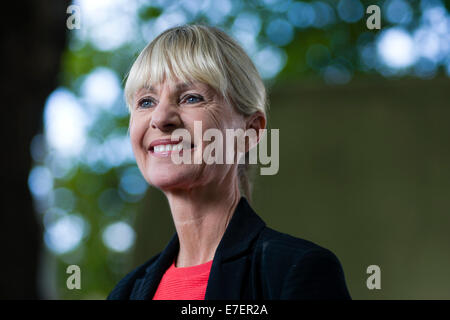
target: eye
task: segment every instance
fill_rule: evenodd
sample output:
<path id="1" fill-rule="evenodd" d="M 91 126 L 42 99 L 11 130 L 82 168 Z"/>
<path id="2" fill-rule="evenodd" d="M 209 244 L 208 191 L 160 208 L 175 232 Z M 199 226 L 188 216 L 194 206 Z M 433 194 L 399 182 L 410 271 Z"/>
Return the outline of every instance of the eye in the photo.
<path id="1" fill-rule="evenodd" d="M 188 104 L 194 104 L 200 102 L 204 100 L 202 96 L 192 95 L 186 95 L 182 100 L 181 102 L 184 103 L 184 102 Z"/>
<path id="2" fill-rule="evenodd" d="M 138 103 L 138 108 L 142 108 L 144 109 L 149 108 L 154 106 L 154 100 L 150 98 L 142 98 Z"/>

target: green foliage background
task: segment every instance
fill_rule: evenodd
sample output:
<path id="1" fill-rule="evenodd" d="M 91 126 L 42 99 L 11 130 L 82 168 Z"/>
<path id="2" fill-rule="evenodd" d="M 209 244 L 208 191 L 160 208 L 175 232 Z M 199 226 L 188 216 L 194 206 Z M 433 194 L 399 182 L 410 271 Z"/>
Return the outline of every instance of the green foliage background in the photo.
<path id="1" fill-rule="evenodd" d="M 266 80 L 270 98 L 269 128 L 280 128 L 280 172 L 274 176 L 255 175 L 253 206 L 270 226 L 281 231 L 316 242 L 334 251 L 342 262 L 351 294 L 356 299 L 385 299 L 450 298 L 450 280 L 446 272 L 450 267 L 448 217 L 450 183 L 448 141 L 449 133 L 449 79 L 445 75 L 445 64 L 440 65 L 433 76 L 423 79 L 414 76 L 413 67 L 385 78 L 377 68 L 368 68 L 361 56 L 361 45 L 374 44 L 381 31 L 396 26 L 382 17 L 382 30 L 366 30 L 365 17 L 351 24 L 340 20 L 336 12 L 338 1 L 324 1 L 335 10 L 336 21 L 320 28 L 294 28 L 293 39 L 285 45 L 277 46 L 286 57 L 286 64 L 275 77 Z M 167 202 L 161 192 L 150 187 L 143 198 L 134 202 L 123 201 L 119 192 L 120 177 L 124 170 L 136 164 L 128 163 L 99 171 L 76 160 L 66 176 L 54 180 L 54 190 L 62 186 L 72 191 L 77 202 L 69 211 L 81 215 L 90 229 L 74 249 L 61 255 L 45 251 L 42 270 L 42 288 L 47 297 L 66 299 L 103 299 L 125 274 L 163 249 L 174 230 Z M 60 84 L 78 97 L 84 80 L 94 69 L 102 66 L 112 70 L 123 80 L 132 63 L 148 40 L 139 35 L 139 28 L 163 15 L 170 5 L 142 2 L 136 16 L 136 34 L 130 36 L 133 40 L 112 51 L 99 50 L 89 39 L 78 36 L 81 31 L 69 31 L 71 39 L 64 56 Z M 276 9 L 286 1 L 233 1 L 233 12 L 217 26 L 230 32 L 237 14 L 242 12 L 256 13 L 261 19 L 261 28 L 256 41 L 262 46 L 275 44 L 264 31 L 273 19 L 286 15 Z M 117 221 L 125 221 L 135 229 L 136 239 L 133 247 L 124 253 L 114 252 L 107 248 L 102 240 L 102 232 L 106 226 Z M 89 139 L 105 142 L 112 133 L 127 135 L 128 114 L 119 115 L 103 110 L 88 132 Z M 353 79 L 344 85 L 325 83 L 323 70 L 329 63 L 337 61 L 345 66 Z M 367 265 L 378 264 L 382 271 L 382 290 L 370 292 L 365 285 Z M 82 271 L 82 290 L 68 290 L 66 286 L 68 264 L 78 264 Z M 423 13 L 420 1 L 409 1 L 413 12 L 412 22 L 404 27 L 407 31 L 417 28 Z M 324 60 L 314 55 L 315 63 L 308 63 L 308 50 L 317 43 L 326 46 L 330 56 Z M 109 206 L 110 212 L 99 209 L 99 199 L 105 190 L 112 190 Z M 202 12 L 189 18 L 188 22 L 209 23 L 208 17 Z M 364 9 L 370 4 L 385 5 L 385 1 L 363 1 Z M 118 107 L 127 109 L 121 96 L 117 103 Z M 48 165 L 46 160 L 35 165 Z M 65 202 L 58 205 L 64 210 Z"/>

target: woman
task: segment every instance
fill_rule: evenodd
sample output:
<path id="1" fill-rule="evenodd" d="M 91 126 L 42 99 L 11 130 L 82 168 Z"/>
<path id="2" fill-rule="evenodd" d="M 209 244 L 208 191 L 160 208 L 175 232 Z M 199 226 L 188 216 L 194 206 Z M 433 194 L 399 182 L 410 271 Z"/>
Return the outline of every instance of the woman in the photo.
<path id="1" fill-rule="evenodd" d="M 247 131 L 252 130 L 257 133 L 257 140 L 251 140 L 243 146 L 245 154 L 259 141 L 259 130 L 266 128 L 266 93 L 264 85 L 252 61 L 235 41 L 217 28 L 197 25 L 188 25 L 170 29 L 162 33 L 143 50 L 130 70 L 125 88 L 126 100 L 131 113 L 129 130 L 133 151 L 139 168 L 147 182 L 163 191 L 168 200 L 175 226 L 176 232 L 165 249 L 122 279 L 109 295 L 109 299 L 350 299 L 340 262 L 332 252 L 311 242 L 280 233 L 267 227 L 249 205 L 250 191 L 245 164 L 237 164 L 237 155 L 232 163 L 211 163 L 204 160 L 202 153 L 212 142 L 204 139 L 202 135 L 194 134 L 195 122 L 200 123 L 202 132 L 212 128 L 226 136 L 226 129 Z M 174 163 L 174 154 L 193 156 L 191 163 Z M 184 129 L 193 140 L 172 138 L 174 131 Z M 237 146 L 234 142 L 224 146 L 223 155 L 236 151 Z"/>

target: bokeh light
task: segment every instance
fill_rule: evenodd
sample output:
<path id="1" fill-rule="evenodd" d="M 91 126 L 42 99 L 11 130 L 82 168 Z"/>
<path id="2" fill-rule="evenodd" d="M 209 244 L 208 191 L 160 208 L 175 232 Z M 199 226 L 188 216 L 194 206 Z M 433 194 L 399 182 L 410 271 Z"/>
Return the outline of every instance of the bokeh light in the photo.
<path id="1" fill-rule="evenodd" d="M 336 18 L 335 16 L 335 12 L 331 6 L 328 3 L 320 1 L 317 1 L 312 3 L 312 5 L 315 11 L 315 15 L 314 13 L 315 18 L 313 24 L 314 27 L 318 28 L 322 28 L 334 23 Z"/>
<path id="2" fill-rule="evenodd" d="M 393 69 L 410 67 L 416 61 L 416 53 L 414 49 L 414 43 L 410 34 L 402 28 L 397 27 L 387 29 L 382 32 L 378 40 L 377 47 L 378 54 L 386 65 Z"/>
<path id="3" fill-rule="evenodd" d="M 128 223 L 121 221 L 110 224 L 104 230 L 102 234 L 102 238 L 104 243 L 107 248 L 113 251 L 118 252 L 124 252 L 128 250 L 133 246 L 135 239 L 135 233 L 132 227 Z"/>
<path id="4" fill-rule="evenodd" d="M 109 0 L 98 0 L 94 1 L 86 0 L 75 0 L 74 4 L 80 6 L 82 17 L 82 21 L 83 27 L 76 32 L 83 42 L 89 42 L 97 49 L 101 51 L 110 51 L 115 50 L 124 45 L 130 41 L 130 35 L 135 31 L 135 19 L 138 8 L 138 1 Z"/>
<path id="5" fill-rule="evenodd" d="M 363 17 L 364 13 L 364 8 L 360 1 L 358 0 L 339 0 L 339 2 L 337 6 L 337 10 L 339 15 L 342 20 L 348 23 L 353 23 L 358 21 Z"/>
<path id="6" fill-rule="evenodd" d="M 260 73 L 263 78 L 266 79 L 272 78 L 276 76 L 284 66 L 286 62 L 286 56 L 282 50 L 274 46 L 267 46 L 258 52 L 254 57 L 254 61 L 259 70 Z"/>
<path id="7" fill-rule="evenodd" d="M 279 46 L 283 46 L 291 42 L 293 38 L 294 32 L 292 25 L 288 21 L 280 19 L 276 19 L 271 21 L 268 26 L 266 32 L 269 39 L 274 43 Z"/>
<path id="8" fill-rule="evenodd" d="M 410 6 L 407 1 L 401 0 L 389 0 L 384 3 L 383 8 L 383 12 L 385 12 L 385 16 L 387 20 L 391 23 L 396 24 L 409 24 L 412 20 L 413 12 Z"/>
<path id="9" fill-rule="evenodd" d="M 243 12 L 236 17 L 233 24 L 231 28 L 231 33 L 235 38 L 243 47 L 250 56 L 256 53 L 258 46 L 257 42 L 257 38 L 260 32 L 262 26 L 262 22 L 258 14 L 247 12 Z"/>
<path id="10" fill-rule="evenodd" d="M 53 186 L 53 176 L 48 168 L 43 166 L 35 166 L 31 171 L 29 175 L 28 181 L 28 185 L 31 192 L 34 196 L 38 198 L 46 196 L 52 190 Z"/>
<path id="11" fill-rule="evenodd" d="M 313 7 L 311 4 L 304 2 L 296 1 L 291 4 L 287 14 L 289 21 L 295 26 L 301 28 L 306 28 L 314 24 L 316 19 L 316 15 Z"/>
<path id="12" fill-rule="evenodd" d="M 137 167 L 129 167 L 124 170 L 121 174 L 119 188 L 120 186 L 121 196 L 124 200 L 124 201 L 133 202 L 139 201 L 145 194 L 149 186 L 149 185 L 145 180 Z"/>
<path id="13" fill-rule="evenodd" d="M 92 107 L 92 108 L 97 107 L 106 109 L 111 108 L 118 98 L 122 91 L 120 82 L 116 74 L 111 69 L 100 67 L 92 71 L 85 79 L 81 87 L 81 98 L 84 103 Z"/>
<path id="14" fill-rule="evenodd" d="M 73 93 L 66 89 L 61 88 L 56 90 L 49 96 L 45 105 L 44 114 L 44 122 L 46 134 L 46 138 L 49 146 L 57 150 L 60 154 L 74 156 L 79 154 L 83 148 L 86 142 L 86 129 L 88 122 L 84 110 Z"/>
<path id="15" fill-rule="evenodd" d="M 44 241 L 47 247 L 53 252 L 57 254 L 64 254 L 76 249 L 87 232 L 86 222 L 81 216 L 72 214 L 66 214 L 47 225 L 44 235 Z"/>

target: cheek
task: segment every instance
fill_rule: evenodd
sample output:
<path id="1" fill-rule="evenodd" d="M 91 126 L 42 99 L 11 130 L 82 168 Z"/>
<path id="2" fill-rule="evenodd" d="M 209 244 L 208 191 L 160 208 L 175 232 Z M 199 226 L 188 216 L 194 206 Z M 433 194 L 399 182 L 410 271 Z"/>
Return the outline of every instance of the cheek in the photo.
<path id="1" fill-rule="evenodd" d="M 208 129 L 217 129 L 225 136 L 225 128 L 232 128 L 232 123 L 230 120 L 229 114 L 223 110 L 219 107 L 215 107 L 205 111 L 195 120 L 201 121 L 202 125 L 202 138 L 204 134 Z M 210 142 L 204 142 L 207 144 Z"/>
<path id="2" fill-rule="evenodd" d="M 129 129 L 130 141 L 133 153 L 137 162 L 138 166 L 142 166 L 145 158 L 144 145 L 143 147 L 144 142 L 143 141 L 145 135 L 146 129 L 145 131 L 145 126 L 141 125 L 137 122 L 136 122 L 132 124 L 131 124 Z"/>
<path id="3" fill-rule="evenodd" d="M 216 105 L 210 109 L 207 115 L 208 121 L 211 126 L 220 129 L 226 127 L 228 128 L 230 124 L 230 115 L 229 110 L 227 110 L 225 106 L 220 106 Z"/>
<path id="4" fill-rule="evenodd" d="M 145 129 L 143 125 L 142 126 L 142 121 L 137 121 L 135 120 L 130 122 L 129 131 L 130 137 L 130 141 L 134 150 L 135 147 L 137 149 L 141 144 L 145 131 Z"/>

